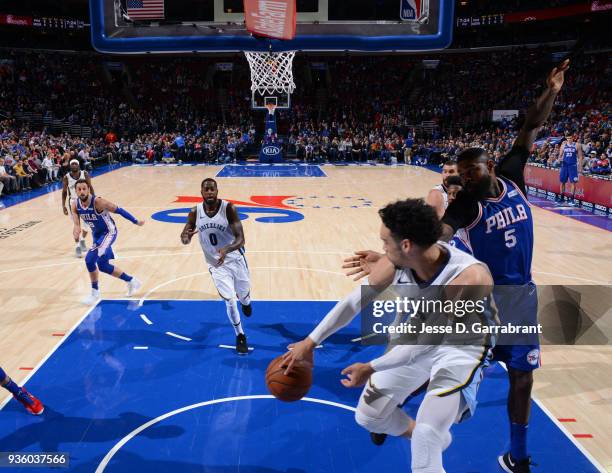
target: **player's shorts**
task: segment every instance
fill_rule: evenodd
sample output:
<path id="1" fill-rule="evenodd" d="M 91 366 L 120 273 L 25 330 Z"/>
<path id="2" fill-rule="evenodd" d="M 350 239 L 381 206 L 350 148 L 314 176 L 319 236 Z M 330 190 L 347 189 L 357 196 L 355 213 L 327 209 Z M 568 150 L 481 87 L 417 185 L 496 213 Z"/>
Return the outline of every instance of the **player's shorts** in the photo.
<path id="1" fill-rule="evenodd" d="M 578 182 L 578 169 L 577 164 L 570 164 L 562 163 L 560 170 L 560 182 L 565 183 L 569 181 L 573 183 Z"/>
<path id="2" fill-rule="evenodd" d="M 483 369 L 487 366 L 490 355 L 489 347 L 477 346 L 463 346 L 459 347 L 446 345 L 432 346 L 414 346 L 419 352 L 414 359 L 405 365 L 395 368 L 374 373 L 364 388 L 361 396 L 366 398 L 373 394 L 391 398 L 396 405 L 402 405 L 406 398 L 429 381 L 427 389 L 427 395 L 434 395 L 442 397 L 458 392 L 462 393 L 462 403 L 457 417 L 454 421 L 460 422 L 470 417 L 474 414 L 477 405 L 476 394 L 483 376 Z"/>
<path id="3" fill-rule="evenodd" d="M 538 304 L 536 283 L 531 282 L 523 286 L 509 286 L 506 292 L 503 286 L 497 286 L 494 290 L 494 298 L 498 311 L 498 315 L 502 324 L 508 323 L 519 325 L 532 325 L 537 324 Z M 529 334 L 520 339 L 515 336 L 505 341 L 503 336 L 498 339 L 493 350 L 493 360 L 503 362 L 507 367 L 526 372 L 536 370 L 540 365 L 540 348 L 538 336 L 534 334 Z M 512 340 L 512 344 L 507 342 Z"/>
<path id="4" fill-rule="evenodd" d="M 209 265 L 209 270 L 219 294 L 223 299 L 227 300 L 231 299 L 237 295 L 240 298 L 246 297 L 250 291 L 250 275 L 245 256 L 236 250 L 236 256 L 227 255 L 223 264 L 219 267 Z"/>
<path id="5" fill-rule="evenodd" d="M 89 251 L 96 251 L 99 258 L 104 258 L 107 260 L 111 260 L 115 258 L 112 248 L 112 245 L 115 241 L 117 237 L 117 232 L 112 233 L 106 233 L 99 235 L 94 235 L 93 240 L 93 244 Z"/>

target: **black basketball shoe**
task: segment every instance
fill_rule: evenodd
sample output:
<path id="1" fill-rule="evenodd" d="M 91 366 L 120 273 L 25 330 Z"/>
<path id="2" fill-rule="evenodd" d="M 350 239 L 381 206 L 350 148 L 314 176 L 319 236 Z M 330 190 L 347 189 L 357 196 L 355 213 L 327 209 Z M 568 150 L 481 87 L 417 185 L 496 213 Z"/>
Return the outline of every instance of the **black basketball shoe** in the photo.
<path id="1" fill-rule="evenodd" d="M 519 461 L 513 459 L 509 452 L 503 455 L 498 457 L 498 461 L 500 466 L 505 472 L 510 473 L 531 473 L 530 465 L 532 464 L 530 457 Z"/>
<path id="2" fill-rule="evenodd" d="M 241 304 L 242 313 L 247 317 L 250 317 L 252 313 L 252 308 L 251 304 L 245 305 Z"/>
<path id="3" fill-rule="evenodd" d="M 236 350 L 239 355 L 244 355 L 248 354 L 248 348 L 246 336 L 243 334 L 238 334 L 236 338 Z"/>
<path id="4" fill-rule="evenodd" d="M 387 437 L 387 434 L 382 433 L 370 433 L 370 437 L 372 442 L 376 445 L 379 446 L 383 445 Z"/>

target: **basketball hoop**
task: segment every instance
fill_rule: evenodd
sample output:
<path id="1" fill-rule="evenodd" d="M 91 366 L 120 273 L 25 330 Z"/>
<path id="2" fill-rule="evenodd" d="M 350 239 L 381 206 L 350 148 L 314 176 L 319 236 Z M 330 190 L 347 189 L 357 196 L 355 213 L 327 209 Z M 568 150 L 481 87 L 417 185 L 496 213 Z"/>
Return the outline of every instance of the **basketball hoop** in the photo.
<path id="1" fill-rule="evenodd" d="M 276 93 L 292 94 L 296 87 L 293 79 L 292 66 L 293 59 L 295 56 L 295 51 L 272 52 L 250 52 L 244 51 L 250 66 L 251 76 L 251 91 L 259 93 L 263 95 L 273 95 Z"/>

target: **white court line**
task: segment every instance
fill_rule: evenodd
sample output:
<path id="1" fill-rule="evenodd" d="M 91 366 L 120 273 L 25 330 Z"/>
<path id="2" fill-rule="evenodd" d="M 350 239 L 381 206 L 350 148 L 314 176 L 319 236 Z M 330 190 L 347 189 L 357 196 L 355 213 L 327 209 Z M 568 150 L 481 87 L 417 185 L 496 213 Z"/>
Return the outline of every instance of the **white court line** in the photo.
<path id="1" fill-rule="evenodd" d="M 373 334 L 364 335 L 366 336 L 356 338 L 351 340 L 351 342 L 359 342 L 363 340 L 367 340 L 368 339 L 376 336 L 378 334 L 371 333 Z"/>
<path id="2" fill-rule="evenodd" d="M 201 407 L 227 402 L 247 400 L 264 399 L 274 399 L 273 395 L 248 395 L 246 396 L 241 396 L 218 399 L 203 402 L 183 407 L 167 413 L 149 421 L 135 429 L 124 437 L 107 453 L 98 466 L 94 473 L 103 473 L 109 463 L 117 452 L 130 440 L 148 428 L 166 419 L 181 413 Z M 352 412 L 356 412 L 355 408 L 350 406 L 331 401 L 315 398 L 303 397 L 300 401 L 310 402 L 340 408 Z"/>
<path id="3" fill-rule="evenodd" d="M 91 306 L 85 313 L 70 329 L 63 338 L 62 336 L 59 341 L 45 357 L 37 364 L 33 370 L 29 372 L 27 376 L 22 380 L 20 386 L 24 386 L 27 382 L 43 365 L 53 354 L 61 345 L 65 340 L 67 340 L 74 330 L 89 316 L 92 311 L 96 308 L 100 301 L 98 301 L 95 305 Z M 12 399 L 12 396 L 8 396 L 4 401 L 0 402 L 0 410 L 2 410 L 7 403 Z"/>
<path id="4" fill-rule="evenodd" d="M 147 346 L 134 346 L 133 349 L 136 350 L 148 350 L 149 347 Z"/>
<path id="5" fill-rule="evenodd" d="M 580 452 L 584 454 L 587 459 L 602 473 L 608 473 L 608 470 L 603 467 L 586 449 L 566 428 L 563 424 L 559 422 L 557 418 L 543 405 L 541 401 L 532 394 L 531 398 L 549 418 Z M 507 371 L 507 367 L 502 363 L 498 363 L 503 369 Z"/>
<path id="6" fill-rule="evenodd" d="M 332 255 L 352 255 L 352 252 L 340 251 L 311 251 L 289 250 L 250 250 L 245 254 L 264 254 L 268 253 L 279 254 L 289 253 L 308 254 L 316 254 L 323 255 L 327 254 Z M 37 270 L 60 266 L 79 264 L 83 264 L 83 260 L 74 260 L 65 262 L 53 263 L 44 265 L 13 268 L 6 270 L 1 270 L 0 274 L 16 272 L 28 270 Z M 143 254 L 139 255 L 123 256 L 115 258 L 115 260 L 124 260 L 151 257 L 171 256 L 190 255 L 197 255 L 201 254 L 201 251 L 183 251 L 181 252 Z"/>
<path id="7" fill-rule="evenodd" d="M 237 348 L 234 346 L 221 344 L 220 343 L 219 348 L 223 348 L 235 350 Z M 255 349 L 252 347 L 248 347 L 249 352 L 250 351 L 252 351 Z"/>
<path id="8" fill-rule="evenodd" d="M 209 273 L 208 271 L 204 272 L 199 272 L 186 275 L 166 281 L 154 287 L 147 292 L 142 297 L 139 301 L 139 306 L 143 306 L 144 303 L 149 296 L 160 288 L 173 283 L 177 281 Z M 344 273 L 340 272 L 326 270 L 314 268 L 292 267 L 250 267 L 249 270 L 296 270 L 318 272 L 322 273 L 338 275 L 345 276 Z"/>
<path id="9" fill-rule="evenodd" d="M 140 314 L 141 319 L 148 325 L 152 325 L 154 323 L 144 314 Z"/>
<path id="10" fill-rule="evenodd" d="M 165 332 L 166 335 L 179 339 L 186 341 L 192 341 L 192 339 L 181 335 L 176 334 L 172 332 Z"/>

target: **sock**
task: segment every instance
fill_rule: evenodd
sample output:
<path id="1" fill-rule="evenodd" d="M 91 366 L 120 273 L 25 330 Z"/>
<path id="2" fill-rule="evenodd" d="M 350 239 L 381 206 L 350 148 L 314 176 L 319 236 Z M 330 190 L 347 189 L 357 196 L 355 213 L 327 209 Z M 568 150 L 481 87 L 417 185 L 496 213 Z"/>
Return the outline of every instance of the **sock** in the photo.
<path id="1" fill-rule="evenodd" d="M 98 289 L 99 291 L 99 285 L 98 281 L 96 281 L 91 283 L 92 289 L 97 291 Z"/>
<path id="2" fill-rule="evenodd" d="M 119 277 L 120 279 L 124 281 L 129 282 L 134 278 L 126 273 L 122 273 Z"/>
<path id="3" fill-rule="evenodd" d="M 527 429 L 528 425 L 522 424 L 511 423 L 511 448 L 510 452 L 513 459 L 519 461 L 527 458 Z"/>
<path id="4" fill-rule="evenodd" d="M 11 380 L 2 369 L 1 367 L 0 370 L 0 383 L 3 387 L 13 394 L 18 395 L 21 391 L 21 390 L 18 385 Z M 2 382 L 3 383 L 5 379 L 9 380 L 7 384 L 1 384 Z"/>
<path id="5" fill-rule="evenodd" d="M 234 328 L 236 335 L 240 334 L 244 334 L 244 332 L 241 323 L 240 315 L 238 311 L 237 304 L 235 298 L 230 300 L 226 300 L 226 308 L 228 317 Z"/>

